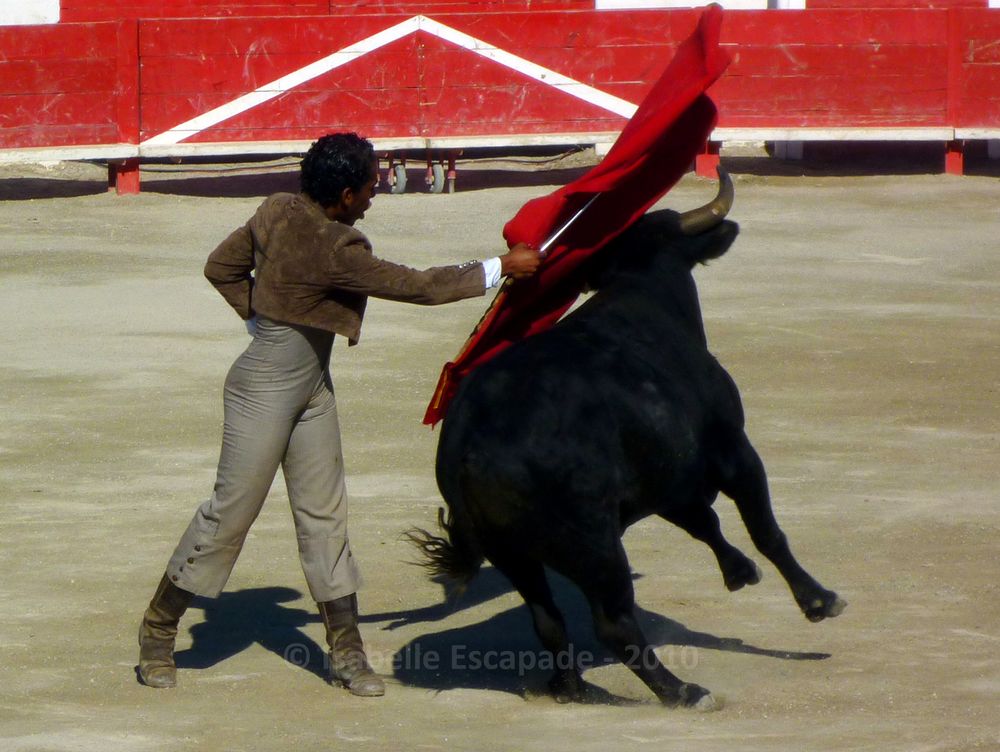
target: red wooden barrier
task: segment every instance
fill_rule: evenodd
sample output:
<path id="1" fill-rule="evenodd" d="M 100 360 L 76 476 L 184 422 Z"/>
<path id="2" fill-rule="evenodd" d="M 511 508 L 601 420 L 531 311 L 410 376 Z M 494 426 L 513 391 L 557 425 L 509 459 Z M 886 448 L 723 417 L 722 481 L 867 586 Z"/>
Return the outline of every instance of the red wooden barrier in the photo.
<path id="1" fill-rule="evenodd" d="M 620 130 L 635 104 L 668 61 L 677 43 L 694 25 L 697 12 L 546 12 L 495 14 L 452 14 L 433 17 L 355 16 L 348 25 L 338 18 L 283 19 L 226 19 L 143 22 L 140 34 L 142 139 L 153 138 L 180 126 L 184 142 L 301 140 L 327 130 L 354 128 L 375 138 L 606 132 Z M 282 77 L 300 75 L 311 64 L 320 72 L 270 100 L 212 124 L 184 124 L 257 89 L 263 97 L 290 84 L 279 82 Z M 484 44 L 512 52 L 519 60 L 493 60 L 467 48 Z M 555 73 L 593 89 L 578 96 L 562 93 L 571 85 L 558 83 Z M 529 63 L 549 70 L 536 81 L 525 74 Z M 602 104 L 604 94 L 624 101 L 615 113 Z M 358 50 L 368 50 L 354 59 L 346 59 Z"/>
<path id="2" fill-rule="evenodd" d="M 379 14 L 432 14 L 462 12 L 509 12 L 559 10 L 595 10 L 597 0 L 269 0 L 101 0 L 61 0 L 61 22 L 114 21 L 128 19 L 161 19 L 260 16 L 277 16 Z M 873 10 L 878 9 L 920 9 L 987 8 L 989 0 L 805 0 L 808 10 L 851 9 Z"/>
<path id="3" fill-rule="evenodd" d="M 67 23 L 107 21 L 130 19 L 168 19 L 230 17 L 337 16 L 391 14 L 422 14 L 465 12 L 487 13 L 556 10 L 595 10 L 595 0 L 356 0 L 218 0 L 61 0 L 61 21 Z"/>
<path id="4" fill-rule="evenodd" d="M 948 50 L 947 11 L 908 10 L 848 11 L 766 12 L 729 13 L 723 28 L 722 44 L 732 46 L 734 62 L 712 92 L 721 104 L 721 127 L 830 127 L 846 125 L 864 127 L 947 126 Z"/>
<path id="5" fill-rule="evenodd" d="M 951 13 L 949 17 L 949 30 L 951 55 L 949 63 L 952 85 L 949 91 L 949 115 L 958 129 L 1000 127 L 1000 10 L 984 10 L 980 9 Z"/>
<path id="6" fill-rule="evenodd" d="M 61 0 L 60 22 L 71 23 L 150 18 L 221 17 L 246 16 L 325 15 L 329 13 L 330 0 L 234 0 L 227 2 L 220 0 Z"/>
<path id="7" fill-rule="evenodd" d="M 130 145 L 131 151 L 115 150 L 113 158 L 129 157 L 119 190 L 138 190 L 137 158 L 192 153 L 243 154 L 272 146 L 278 154 L 330 130 L 349 129 L 402 144 L 482 144 L 483 136 L 514 145 L 542 137 L 578 143 L 610 141 L 693 26 L 700 10 L 603 11 L 569 10 L 578 0 L 484 0 L 481 7 L 508 11 L 413 15 L 410 8 L 444 7 L 447 3 L 371 0 L 401 13 L 362 13 L 365 7 L 315 0 L 282 1 L 283 17 L 253 15 L 273 12 L 276 0 L 236 0 L 225 5 L 205 0 L 63 0 L 63 16 L 157 12 L 178 14 L 241 13 L 238 17 L 76 23 L 0 28 L 0 149 L 96 144 L 94 158 L 114 145 Z M 735 61 L 712 92 L 721 109 L 719 137 L 782 141 L 806 138 L 919 139 L 951 142 L 945 168 L 960 173 L 962 141 L 1000 136 L 1000 12 L 953 0 L 941 9 L 744 11 L 727 13 L 722 39 Z M 698 164 L 704 170 L 717 160 L 717 141 Z M 560 10 L 517 10 L 529 5 Z"/>
<path id="8" fill-rule="evenodd" d="M 807 0 L 807 8 L 811 10 L 832 9 L 860 9 L 864 10 L 887 9 L 934 9 L 965 8 L 988 8 L 988 0 L 845 0 Z"/>
<path id="9" fill-rule="evenodd" d="M 590 99 L 561 94 L 561 88 L 528 79 L 519 68 L 487 59 L 457 45 L 449 32 L 474 38 L 627 102 L 637 103 L 693 22 L 695 11 L 626 11 L 614 13 L 556 12 L 437 16 L 434 30 L 403 16 L 355 16 L 348 25 L 335 18 L 227 19 L 142 22 L 140 44 L 142 65 L 141 132 L 143 141 L 181 126 L 173 138 L 184 142 L 306 140 L 318 131 L 353 127 L 377 137 L 606 132 L 620 129 L 625 117 Z M 985 10 L 969 12 L 891 10 L 782 13 L 748 11 L 728 15 L 722 43 L 732 47 L 735 62 L 712 92 L 720 102 L 721 127 L 827 127 L 908 128 L 956 125 L 970 113 L 979 113 L 983 123 L 1000 123 L 995 101 L 1000 92 L 995 66 L 963 61 L 953 64 L 949 55 L 993 55 L 988 39 L 1000 23 L 1000 14 Z M 400 25 L 407 27 L 386 44 L 370 43 L 368 53 L 313 76 L 268 101 L 213 123 L 183 124 L 338 52 Z M 966 81 L 985 82 L 986 94 L 968 95 Z"/>
<path id="10" fill-rule="evenodd" d="M 138 138 L 138 37 L 136 21 L 93 24 L 0 27 L 0 148 L 59 145 L 136 143 Z"/>

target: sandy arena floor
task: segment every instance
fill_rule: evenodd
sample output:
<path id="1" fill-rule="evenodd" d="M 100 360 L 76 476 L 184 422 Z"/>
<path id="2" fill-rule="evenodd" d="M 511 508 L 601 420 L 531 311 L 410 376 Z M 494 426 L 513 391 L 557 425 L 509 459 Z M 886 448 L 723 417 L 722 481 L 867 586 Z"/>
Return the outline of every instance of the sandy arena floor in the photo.
<path id="1" fill-rule="evenodd" d="M 713 714 L 662 709 L 638 680 L 597 647 L 584 609 L 571 587 L 556 583 L 580 649 L 595 652 L 586 678 L 607 692 L 607 703 L 564 707 L 539 694 L 545 680 L 527 658 L 537 647 L 522 601 L 488 569 L 453 610 L 442 606 L 442 588 L 426 579 L 399 533 L 412 525 L 432 526 L 439 500 L 432 473 L 437 435 L 419 422 L 442 364 L 454 355 L 487 305 L 483 298 L 434 309 L 371 301 L 360 347 L 335 347 L 333 370 L 341 408 L 355 549 L 365 572 L 363 634 L 390 687 L 384 699 L 356 699 L 323 680 L 322 630 L 301 576 L 283 482 L 279 478 L 222 598 L 198 601 L 181 625 L 178 689 L 156 692 L 135 681 L 137 622 L 191 513 L 211 491 L 220 434 L 222 380 L 247 340 L 242 324 L 201 275 L 205 255 L 270 192 L 295 183 L 289 170 L 231 170 L 213 176 L 166 170 L 144 174 L 144 193 L 129 198 L 107 194 L 98 167 L 5 168 L 0 184 L 0 510 L 0 748 L 3 752 L 249 750 L 606 750 L 971 752 L 1000 750 L 1000 503 L 1000 183 L 996 176 L 779 174 L 734 163 L 741 237 L 726 257 L 696 272 L 711 348 L 741 386 L 751 435 L 768 468 L 776 512 L 802 563 L 851 604 L 841 617 L 814 626 L 802 617 L 773 567 L 755 553 L 728 499 L 717 502 L 728 536 L 763 566 L 763 583 L 729 595 L 708 549 L 662 522 L 645 520 L 626 534 L 644 627 L 673 671 L 712 690 L 725 706 Z M 381 195 L 361 226 L 382 256 L 420 267 L 484 257 L 500 250 L 500 228 L 524 201 L 572 178 L 578 165 L 542 171 L 469 170 L 455 195 Z M 689 175 L 667 198 L 673 208 L 689 208 L 712 196 L 712 184 Z"/>

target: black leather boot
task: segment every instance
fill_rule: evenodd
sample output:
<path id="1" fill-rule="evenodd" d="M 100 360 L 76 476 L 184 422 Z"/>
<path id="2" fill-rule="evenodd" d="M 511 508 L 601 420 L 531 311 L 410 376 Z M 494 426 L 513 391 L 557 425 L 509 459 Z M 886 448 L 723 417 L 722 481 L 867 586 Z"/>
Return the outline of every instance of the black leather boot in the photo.
<path id="1" fill-rule="evenodd" d="M 166 688 L 176 686 L 176 666 L 174 660 L 174 647 L 180 619 L 195 595 L 179 588 L 164 574 L 144 616 L 139 629 L 139 644 L 140 648 L 139 673 L 142 683 L 155 688 Z"/>
<path id="2" fill-rule="evenodd" d="M 329 646 L 330 670 L 332 679 L 342 684 L 354 695 L 367 697 L 382 696 L 386 692 L 383 680 L 374 673 L 367 660 L 358 626 L 358 607 L 356 593 L 330 601 L 317 603 L 325 626 L 327 642 Z"/>

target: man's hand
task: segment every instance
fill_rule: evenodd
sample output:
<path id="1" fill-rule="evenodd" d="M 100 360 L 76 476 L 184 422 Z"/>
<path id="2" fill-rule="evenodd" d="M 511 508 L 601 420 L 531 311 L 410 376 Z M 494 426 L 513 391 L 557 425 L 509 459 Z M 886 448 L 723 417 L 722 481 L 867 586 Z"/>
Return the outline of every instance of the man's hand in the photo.
<path id="1" fill-rule="evenodd" d="M 499 257 L 501 262 L 501 274 L 516 279 L 521 279 L 532 276 L 537 270 L 541 262 L 541 254 L 525 243 L 518 243 L 505 254 Z"/>

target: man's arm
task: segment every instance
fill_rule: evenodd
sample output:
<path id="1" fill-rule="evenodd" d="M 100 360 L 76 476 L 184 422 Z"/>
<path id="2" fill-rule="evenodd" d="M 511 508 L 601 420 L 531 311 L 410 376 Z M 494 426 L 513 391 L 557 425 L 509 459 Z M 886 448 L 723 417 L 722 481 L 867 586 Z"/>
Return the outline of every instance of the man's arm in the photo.
<path id="1" fill-rule="evenodd" d="M 329 283 L 336 288 L 380 298 L 426 305 L 435 305 L 484 294 L 486 290 L 496 285 L 504 275 L 520 278 L 532 275 L 540 262 L 539 254 L 522 242 L 505 254 L 483 262 L 467 262 L 459 265 L 435 267 L 420 270 L 380 259 L 373 255 L 369 245 L 359 237 L 345 239 L 331 256 Z"/>
<path id="2" fill-rule="evenodd" d="M 244 320 L 249 319 L 253 314 L 251 303 L 254 261 L 253 241 L 249 223 L 231 233 L 209 256 L 204 269 L 204 275 Z"/>

